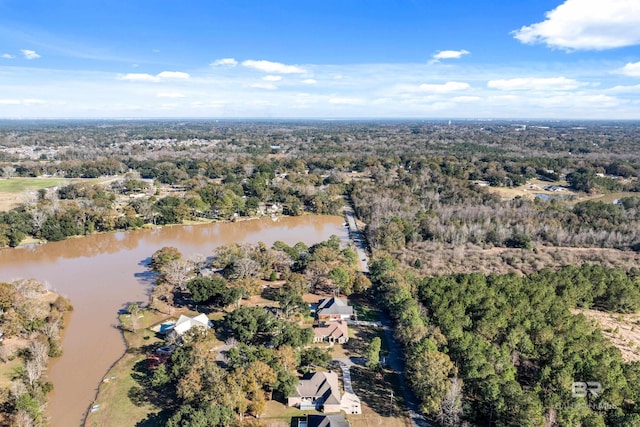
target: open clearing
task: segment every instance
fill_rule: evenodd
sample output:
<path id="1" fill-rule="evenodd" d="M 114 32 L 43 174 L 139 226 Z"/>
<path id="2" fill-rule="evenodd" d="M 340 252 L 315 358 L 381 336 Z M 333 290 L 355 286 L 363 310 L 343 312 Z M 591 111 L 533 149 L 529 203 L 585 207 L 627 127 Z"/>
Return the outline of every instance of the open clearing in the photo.
<path id="1" fill-rule="evenodd" d="M 546 182 L 534 179 L 521 186 L 511 188 L 507 187 L 484 187 L 490 192 L 498 195 L 504 199 L 513 199 L 517 197 L 532 199 L 538 195 L 545 197 L 555 198 L 563 202 L 568 205 L 574 205 L 577 203 L 589 200 L 607 203 L 612 203 L 616 200 L 626 197 L 638 197 L 638 193 L 628 192 L 618 192 L 591 194 L 579 193 L 569 189 L 567 181 Z M 555 188 L 557 191 L 547 190 L 544 188 Z"/>
<path id="2" fill-rule="evenodd" d="M 621 350 L 623 359 L 628 362 L 640 361 L 640 314 L 629 314 L 607 313 L 595 310 L 577 309 L 572 311 L 575 314 L 581 314 L 594 323 L 602 331 L 603 335 L 611 341 L 613 345 Z"/>
<path id="3" fill-rule="evenodd" d="M 41 189 L 54 187 L 74 182 L 81 182 L 98 184 L 102 183 L 106 183 L 114 181 L 114 177 L 102 178 L 70 178 L 48 177 L 15 177 L 7 179 L 0 179 L 0 211 L 7 211 L 30 199 L 29 193 L 34 192 Z"/>

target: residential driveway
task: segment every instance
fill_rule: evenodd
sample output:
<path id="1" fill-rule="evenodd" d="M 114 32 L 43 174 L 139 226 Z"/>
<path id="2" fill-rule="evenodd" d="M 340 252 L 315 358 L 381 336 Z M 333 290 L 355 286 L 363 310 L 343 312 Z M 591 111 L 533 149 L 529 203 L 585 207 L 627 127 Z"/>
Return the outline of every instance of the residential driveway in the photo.
<path id="1" fill-rule="evenodd" d="M 350 366 L 343 363 L 339 363 L 342 370 L 343 376 L 343 383 L 345 391 L 346 392 L 350 393 L 355 395 L 355 392 L 353 391 L 350 372 Z"/>
<path id="2" fill-rule="evenodd" d="M 341 369 L 343 365 L 348 367 L 355 366 L 365 366 L 366 364 L 366 359 L 363 357 L 353 357 L 349 358 L 342 358 L 334 359 L 334 363 L 338 363 L 340 365 Z"/>
<path id="3" fill-rule="evenodd" d="M 333 361 L 338 363 L 342 371 L 343 386 L 345 392 L 341 399 L 341 404 L 346 413 L 351 414 L 361 414 L 362 412 L 360 398 L 355 393 L 353 389 L 350 371 L 351 366 L 353 366 L 355 361 L 364 363 L 364 358 L 353 358 L 353 360 L 348 358 L 338 359 Z"/>
<path id="4" fill-rule="evenodd" d="M 348 320 L 346 321 L 348 325 L 366 326 L 379 327 L 383 327 L 382 322 L 378 321 L 360 321 Z"/>

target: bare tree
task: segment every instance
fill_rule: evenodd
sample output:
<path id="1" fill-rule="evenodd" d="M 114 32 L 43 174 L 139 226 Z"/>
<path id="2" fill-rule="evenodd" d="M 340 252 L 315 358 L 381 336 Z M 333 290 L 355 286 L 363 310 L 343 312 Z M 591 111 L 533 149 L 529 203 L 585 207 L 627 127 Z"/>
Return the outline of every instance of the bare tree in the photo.
<path id="1" fill-rule="evenodd" d="M 461 402 L 462 392 L 462 380 L 457 377 L 451 378 L 451 386 L 442 403 L 438 416 L 439 420 L 443 426 L 456 426 L 460 425 L 460 417 L 462 413 L 462 406 Z"/>
<path id="2" fill-rule="evenodd" d="M 289 272 L 293 262 L 290 256 L 286 253 L 282 251 L 273 251 L 273 266 L 276 271 L 280 273 L 285 273 Z"/>
<path id="3" fill-rule="evenodd" d="M 7 165 L 7 166 L 2 167 L 3 175 L 5 178 L 9 178 L 13 177 L 15 172 L 15 168 L 13 166 Z"/>
<path id="4" fill-rule="evenodd" d="M 51 340 L 55 340 L 59 339 L 59 336 L 60 324 L 58 319 L 51 321 L 46 323 L 41 329 L 42 333 L 45 334 L 46 337 Z"/>
<path id="5" fill-rule="evenodd" d="M 161 271 L 168 282 L 182 291 L 186 290 L 186 285 L 193 273 L 194 266 L 192 261 L 184 259 L 178 259 L 169 262 L 162 267 Z"/>
<path id="6" fill-rule="evenodd" d="M 261 270 L 260 264 L 252 259 L 244 257 L 233 262 L 232 269 L 231 277 L 235 279 L 241 279 L 251 277 L 255 277 L 259 275 Z"/>
<path id="7" fill-rule="evenodd" d="M 36 234 L 40 232 L 44 224 L 48 218 L 50 214 L 49 210 L 36 207 L 31 211 L 32 223 Z"/>
<path id="8" fill-rule="evenodd" d="M 49 344 L 45 341 L 40 340 L 32 341 L 29 347 L 30 359 L 34 361 L 39 365 L 44 368 L 47 364 L 49 351 Z"/>
<path id="9" fill-rule="evenodd" d="M 141 316 L 141 310 L 137 303 L 132 303 L 128 305 L 127 310 L 129 312 L 130 320 L 130 326 L 132 331 L 135 332 L 137 331 L 139 323 L 139 319 Z"/>
<path id="10" fill-rule="evenodd" d="M 20 379 L 17 379 L 11 382 L 10 391 L 12 397 L 17 400 L 19 397 L 27 393 L 28 391 L 24 382 Z"/>
<path id="11" fill-rule="evenodd" d="M 36 424 L 33 418 L 26 410 L 20 409 L 16 413 L 13 417 L 13 421 L 12 425 L 16 427 L 34 427 Z"/>
<path id="12" fill-rule="evenodd" d="M 28 360 L 25 364 L 25 377 L 27 381 L 29 386 L 33 388 L 34 384 L 39 380 L 44 370 L 44 366 L 39 363 L 38 361 L 34 360 Z"/>
<path id="13" fill-rule="evenodd" d="M 162 282 L 155 285 L 153 289 L 151 294 L 151 298 L 150 307 L 155 310 L 169 314 L 173 314 L 173 297 L 174 299 L 173 287 L 167 283 Z"/>

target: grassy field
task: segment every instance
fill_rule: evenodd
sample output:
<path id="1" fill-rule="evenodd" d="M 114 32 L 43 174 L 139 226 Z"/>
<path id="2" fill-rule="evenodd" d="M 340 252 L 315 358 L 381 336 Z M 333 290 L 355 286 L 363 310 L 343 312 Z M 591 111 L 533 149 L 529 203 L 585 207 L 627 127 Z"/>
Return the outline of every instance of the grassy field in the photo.
<path id="1" fill-rule="evenodd" d="M 0 179 L 0 211 L 6 211 L 15 207 L 20 203 L 25 201 L 21 199 L 20 195 L 26 192 L 35 191 L 46 188 L 49 188 L 73 182 L 102 183 L 111 181 L 115 178 L 91 178 L 83 179 L 79 178 L 75 179 L 63 178 L 44 178 L 40 177 L 34 178 L 16 177 L 8 179 Z"/>
<path id="2" fill-rule="evenodd" d="M 29 190 L 38 190 L 45 188 L 54 187 L 70 180 L 66 178 L 11 178 L 9 179 L 0 179 L 0 192 L 16 194 Z"/>
<path id="3" fill-rule="evenodd" d="M 369 299 L 362 297 L 354 297 L 349 298 L 349 304 L 354 307 L 357 314 L 357 319 L 361 321 L 378 321 L 380 320 L 377 309 Z"/>
<path id="4" fill-rule="evenodd" d="M 349 326 L 349 341 L 342 345 L 336 344 L 331 347 L 332 356 L 336 359 L 341 358 L 359 358 L 364 357 L 367 348 L 369 344 L 376 336 L 381 338 L 381 354 L 383 355 L 388 352 L 388 345 L 385 338 L 383 329 L 379 327 L 363 326 Z M 321 346 L 326 347 L 328 343 L 322 343 Z"/>
<path id="5" fill-rule="evenodd" d="M 106 373 L 104 382 L 100 385 L 98 394 L 94 403 L 100 407 L 97 411 L 89 413 L 85 426 L 92 427 L 103 427 L 119 425 L 163 425 L 158 423 L 163 417 L 162 409 L 145 398 L 141 382 L 141 372 L 146 369 L 146 355 L 148 347 L 158 345 L 160 339 L 148 328 L 170 317 L 153 311 L 144 311 L 142 316 L 138 321 L 139 328 L 137 333 L 125 332 L 124 334 L 128 347 L 127 353 Z M 129 326 L 128 315 L 121 315 L 121 321 L 125 328 Z"/>
<path id="6" fill-rule="evenodd" d="M 410 426 L 411 424 L 407 414 L 396 374 L 387 371 L 375 372 L 366 368 L 355 367 L 351 369 L 352 381 L 354 391 L 361 398 L 362 415 L 348 415 L 347 417 L 352 427 L 363 427 L 374 426 L 397 427 Z"/>

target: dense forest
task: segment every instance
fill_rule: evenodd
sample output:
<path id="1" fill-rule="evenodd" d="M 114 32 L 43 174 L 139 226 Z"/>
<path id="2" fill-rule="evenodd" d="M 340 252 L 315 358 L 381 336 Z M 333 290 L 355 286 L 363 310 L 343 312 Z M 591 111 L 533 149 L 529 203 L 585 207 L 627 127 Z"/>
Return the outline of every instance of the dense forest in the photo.
<path id="1" fill-rule="evenodd" d="M 636 403 L 640 395 L 637 379 L 640 365 L 624 362 L 619 351 L 608 342 L 597 329 L 582 316 L 572 314 L 572 308 L 589 308 L 618 312 L 636 312 L 640 303 L 640 271 L 628 272 L 591 265 L 565 267 L 557 271 L 545 270 L 528 276 L 467 274 L 448 276 L 411 277 L 388 258 L 381 258 L 372 264 L 372 276 L 379 299 L 397 322 L 397 334 L 405 348 L 407 363 L 407 380 L 421 401 L 423 410 L 437 418 L 445 425 L 458 425 L 463 422 L 479 425 L 517 426 L 528 425 L 634 425 L 640 418 Z M 572 396 L 574 382 L 597 382 L 602 387 L 596 395 L 589 394 L 585 400 Z"/>

